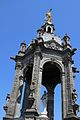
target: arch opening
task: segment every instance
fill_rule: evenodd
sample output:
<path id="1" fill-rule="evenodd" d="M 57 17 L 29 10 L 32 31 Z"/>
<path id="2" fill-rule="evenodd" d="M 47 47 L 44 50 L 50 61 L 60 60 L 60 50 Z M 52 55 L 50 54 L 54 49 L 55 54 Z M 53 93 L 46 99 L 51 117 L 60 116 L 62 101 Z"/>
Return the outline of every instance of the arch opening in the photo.
<path id="1" fill-rule="evenodd" d="M 49 118 L 49 119 L 54 120 L 55 117 L 53 116 L 57 114 L 54 114 L 54 98 L 55 96 L 54 91 L 56 86 L 61 83 L 61 66 L 58 64 L 54 62 L 48 61 L 50 62 L 46 62 L 43 66 L 42 79 L 42 85 L 44 85 L 46 87 L 48 95 L 47 108 L 47 110 L 48 114 L 47 114 Z M 55 109 L 57 109 L 56 106 Z M 61 93 L 60 90 L 59 92 Z"/>
<path id="2" fill-rule="evenodd" d="M 30 92 L 30 88 L 32 76 L 33 65 L 31 64 L 29 65 L 28 65 L 24 71 L 24 83 L 23 94 L 22 98 L 23 96 L 22 101 L 22 109 L 21 114 L 23 115 L 26 110 L 26 109 L 30 109 L 31 107 L 31 105 L 28 98 L 29 98 Z"/>
<path id="3" fill-rule="evenodd" d="M 50 33 L 51 33 L 51 27 L 48 27 L 48 28 L 47 32 Z"/>
<path id="4" fill-rule="evenodd" d="M 43 67 L 42 80 L 42 85 L 43 85 L 47 88 L 50 86 L 52 86 L 52 88 L 55 88 L 56 85 L 60 83 L 61 83 L 60 74 L 60 70 L 57 66 L 56 63 L 48 62 L 44 64 Z"/>
<path id="5" fill-rule="evenodd" d="M 27 82 L 27 84 L 31 85 L 32 74 L 33 66 L 31 63 L 28 67 L 28 69 L 25 75 L 25 79 Z"/>
<path id="6" fill-rule="evenodd" d="M 59 84 L 55 87 L 54 96 L 54 120 L 58 119 L 61 120 L 62 120 L 62 116 L 61 112 L 62 108 L 61 95 L 61 84 Z"/>

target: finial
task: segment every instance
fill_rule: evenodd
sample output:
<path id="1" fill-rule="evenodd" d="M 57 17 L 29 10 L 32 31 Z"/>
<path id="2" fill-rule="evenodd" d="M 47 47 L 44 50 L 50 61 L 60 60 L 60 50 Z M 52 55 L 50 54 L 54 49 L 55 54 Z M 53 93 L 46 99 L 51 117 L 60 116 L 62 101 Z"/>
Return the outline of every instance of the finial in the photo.
<path id="1" fill-rule="evenodd" d="M 50 9 L 46 14 L 46 15 L 47 20 L 46 20 L 50 25 L 52 22 L 52 14 L 51 16 L 52 9 Z"/>
<path id="2" fill-rule="evenodd" d="M 21 41 L 20 48 L 20 49 L 18 53 L 20 56 L 23 56 L 26 50 L 26 43 L 24 39 L 22 43 Z"/>
<path id="3" fill-rule="evenodd" d="M 26 48 L 26 43 L 24 39 L 23 41 L 20 45 L 20 50 L 21 52 L 25 52 Z"/>
<path id="4" fill-rule="evenodd" d="M 70 38 L 67 33 L 66 33 L 64 37 L 63 38 L 64 42 L 64 46 L 67 48 L 70 48 L 71 50 L 70 39 Z"/>

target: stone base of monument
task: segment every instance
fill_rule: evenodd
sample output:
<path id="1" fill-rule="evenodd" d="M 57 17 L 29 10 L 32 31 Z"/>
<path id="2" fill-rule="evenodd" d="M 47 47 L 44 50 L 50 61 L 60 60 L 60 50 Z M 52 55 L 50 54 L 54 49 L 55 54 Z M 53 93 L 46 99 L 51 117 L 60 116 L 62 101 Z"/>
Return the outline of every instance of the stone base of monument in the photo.
<path id="1" fill-rule="evenodd" d="M 64 120 L 80 120 L 80 117 L 78 117 L 72 116 L 74 117 L 64 118 Z"/>
<path id="2" fill-rule="evenodd" d="M 38 117 L 43 118 L 47 118 L 49 117 L 45 114 L 40 114 L 40 116 Z"/>
<path id="3" fill-rule="evenodd" d="M 49 120 L 47 114 L 48 113 L 42 112 L 39 116 L 39 120 Z"/>
<path id="4" fill-rule="evenodd" d="M 35 118 L 37 119 L 35 120 L 48 120 L 50 119 L 46 116 L 40 116 Z"/>
<path id="5" fill-rule="evenodd" d="M 25 113 L 25 117 L 23 117 L 27 119 L 26 120 L 30 119 L 31 120 L 35 120 L 35 117 L 38 116 L 39 116 L 36 110 L 34 109 L 27 109 Z"/>

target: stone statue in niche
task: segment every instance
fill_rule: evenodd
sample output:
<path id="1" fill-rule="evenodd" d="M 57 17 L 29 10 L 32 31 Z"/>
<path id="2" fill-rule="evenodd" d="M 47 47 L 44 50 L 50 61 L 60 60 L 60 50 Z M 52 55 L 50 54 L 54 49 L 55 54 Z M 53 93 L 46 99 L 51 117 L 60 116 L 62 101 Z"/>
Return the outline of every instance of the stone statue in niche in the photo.
<path id="1" fill-rule="evenodd" d="M 41 99 L 43 104 L 43 112 L 40 114 L 44 114 L 47 115 L 47 105 L 48 95 L 45 90 L 44 93 Z"/>
<path id="2" fill-rule="evenodd" d="M 28 97 L 34 97 L 35 85 L 35 83 L 33 81 L 32 84 L 30 87 L 30 96 Z"/>

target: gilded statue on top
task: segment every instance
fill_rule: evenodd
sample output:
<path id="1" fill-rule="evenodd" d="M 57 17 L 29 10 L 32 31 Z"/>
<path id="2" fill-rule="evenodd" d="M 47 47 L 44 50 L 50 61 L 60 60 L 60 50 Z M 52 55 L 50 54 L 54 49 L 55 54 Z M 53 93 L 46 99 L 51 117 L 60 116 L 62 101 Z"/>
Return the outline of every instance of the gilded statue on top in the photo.
<path id="1" fill-rule="evenodd" d="M 47 20 L 46 21 L 51 24 L 52 22 L 52 17 L 51 13 L 52 9 L 50 9 L 46 14 Z"/>

